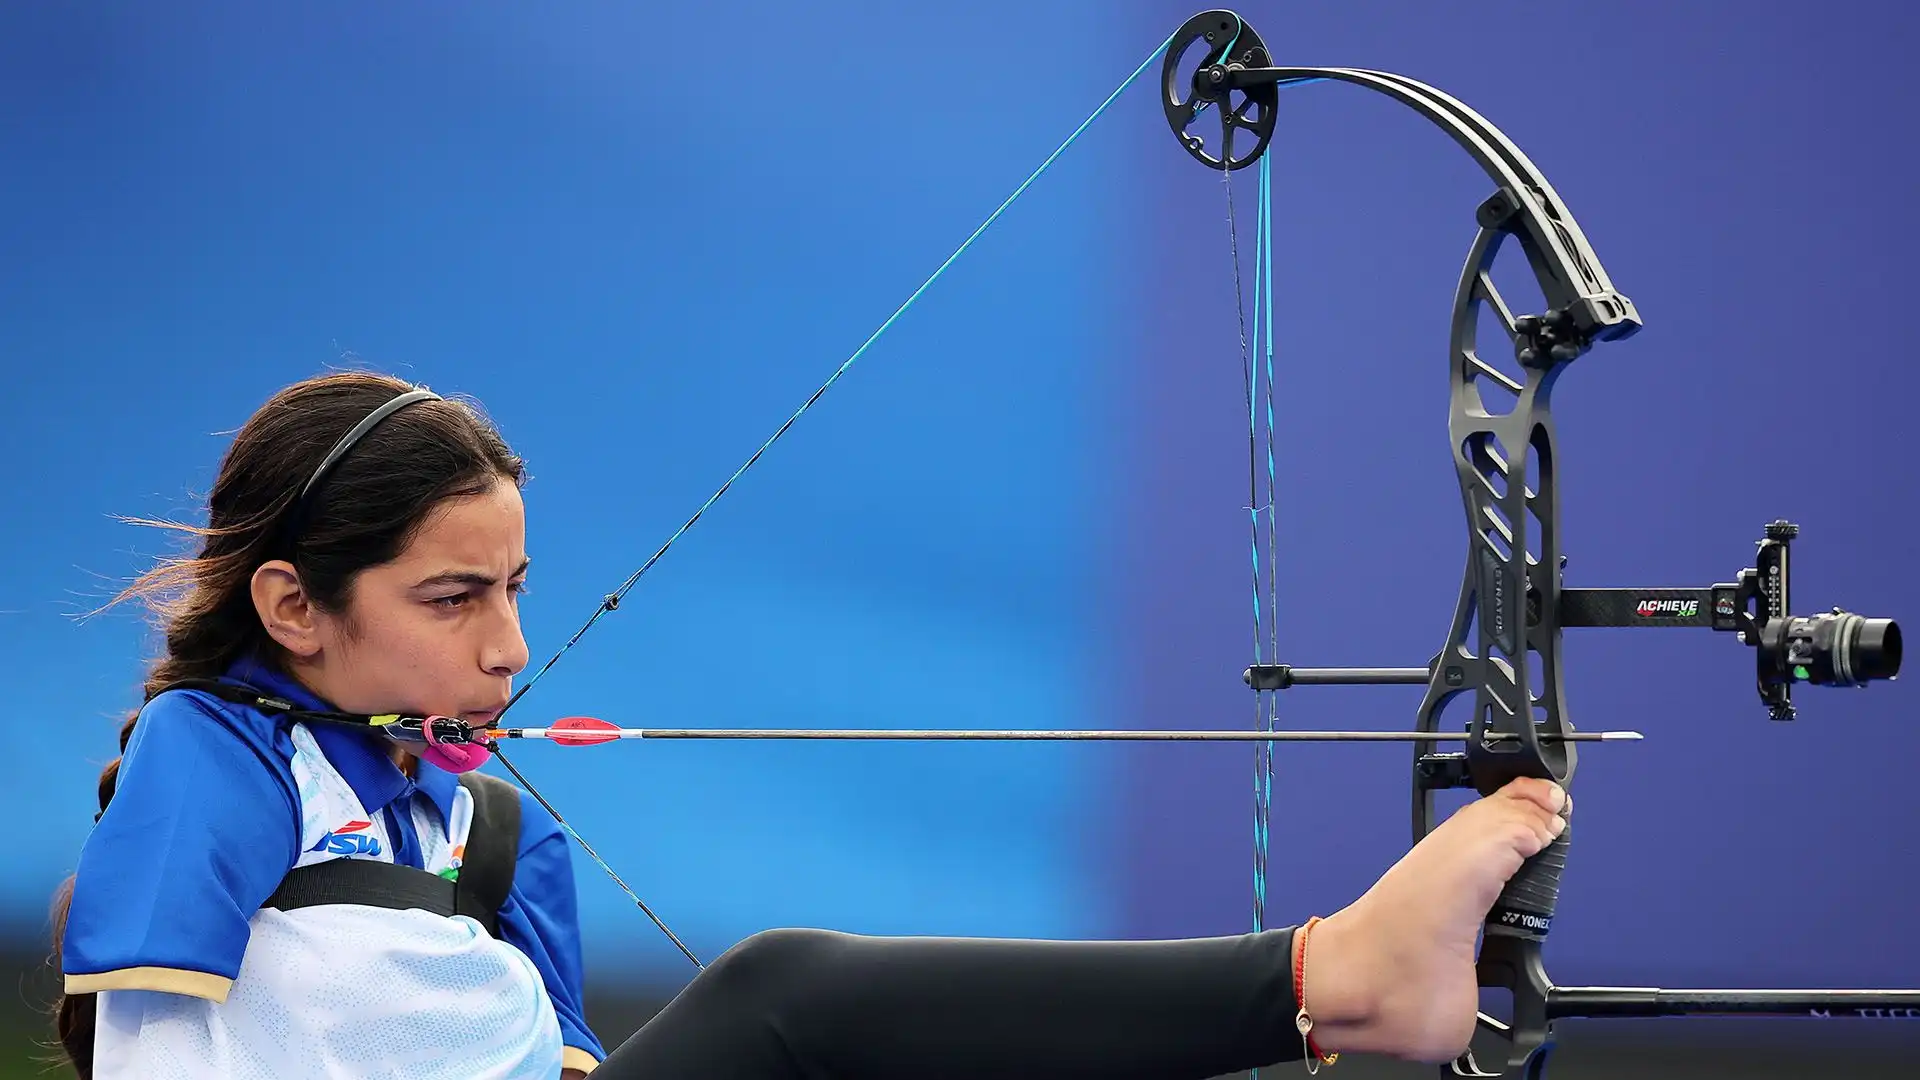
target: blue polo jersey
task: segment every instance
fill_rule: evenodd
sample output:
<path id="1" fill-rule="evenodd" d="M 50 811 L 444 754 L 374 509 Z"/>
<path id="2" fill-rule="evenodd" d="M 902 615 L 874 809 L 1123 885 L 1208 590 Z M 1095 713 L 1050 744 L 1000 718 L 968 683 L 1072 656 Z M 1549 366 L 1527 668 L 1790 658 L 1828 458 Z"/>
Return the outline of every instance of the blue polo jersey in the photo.
<path id="1" fill-rule="evenodd" d="M 388 861 L 436 873 L 457 867 L 472 819 L 471 797 L 454 776 L 422 760 L 411 779 L 390 760 L 385 739 L 340 725 L 297 723 L 195 691 L 171 691 L 144 706 L 122 760 L 115 795 L 81 851 L 62 953 L 67 992 L 98 994 L 94 1070 L 96 1080 L 222 1077 L 392 1077 L 398 1080 L 551 1080 L 565 1067 L 590 1071 L 606 1054 L 583 1016 L 582 961 L 570 851 L 555 819 L 524 792 L 514 881 L 498 916 L 500 940 L 467 917 L 348 904 L 281 910 L 260 907 L 291 869 L 340 857 Z M 250 658 L 232 667 L 227 677 L 316 711 L 333 708 L 284 675 Z"/>

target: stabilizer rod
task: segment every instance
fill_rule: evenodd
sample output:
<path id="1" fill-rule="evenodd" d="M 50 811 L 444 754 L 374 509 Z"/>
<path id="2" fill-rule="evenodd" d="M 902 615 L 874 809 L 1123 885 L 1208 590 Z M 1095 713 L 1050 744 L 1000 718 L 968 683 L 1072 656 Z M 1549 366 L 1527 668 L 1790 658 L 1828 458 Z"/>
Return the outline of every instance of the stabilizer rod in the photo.
<path id="1" fill-rule="evenodd" d="M 1635 987 L 1554 987 L 1547 995 L 1547 1013 L 1550 1020 L 1573 1018 L 1642 1018 L 1692 1016 L 1763 1016 L 1774 1017 L 1906 1019 L 1920 1020 L 1920 990 L 1870 989 L 1670 989 Z"/>

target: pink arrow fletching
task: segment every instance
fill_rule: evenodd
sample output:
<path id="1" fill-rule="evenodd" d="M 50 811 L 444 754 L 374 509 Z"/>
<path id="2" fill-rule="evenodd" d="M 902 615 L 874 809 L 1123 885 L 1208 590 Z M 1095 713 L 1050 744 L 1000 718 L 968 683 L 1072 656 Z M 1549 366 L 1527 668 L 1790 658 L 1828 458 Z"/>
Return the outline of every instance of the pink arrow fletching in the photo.
<path id="1" fill-rule="evenodd" d="M 575 746 L 595 745 L 618 740 L 618 726 L 597 718 L 582 716 L 574 716 L 557 719 L 549 725 L 549 741 L 562 745 Z"/>

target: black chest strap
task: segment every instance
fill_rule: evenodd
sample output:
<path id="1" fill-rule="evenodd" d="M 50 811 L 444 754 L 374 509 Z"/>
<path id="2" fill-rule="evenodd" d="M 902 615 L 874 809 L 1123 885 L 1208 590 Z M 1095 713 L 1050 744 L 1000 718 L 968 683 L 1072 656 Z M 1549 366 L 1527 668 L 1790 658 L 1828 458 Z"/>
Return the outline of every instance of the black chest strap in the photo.
<path id="1" fill-rule="evenodd" d="M 521 801 L 519 791 L 505 780 L 476 772 L 461 773 L 460 780 L 473 797 L 474 816 L 454 893 L 455 913 L 472 917 L 498 939 L 497 912 L 505 902 L 514 880 L 521 832 Z"/>
<path id="2" fill-rule="evenodd" d="M 473 817 L 457 881 L 408 866 L 365 859 L 339 858 L 291 870 L 262 907 L 284 910 L 331 904 L 355 904 L 396 910 L 421 909 L 445 916 L 464 915 L 473 918 L 494 938 L 500 938 L 498 914 L 514 881 L 520 832 L 521 805 L 517 789 L 502 779 L 471 771 L 458 778 L 473 798 Z"/>

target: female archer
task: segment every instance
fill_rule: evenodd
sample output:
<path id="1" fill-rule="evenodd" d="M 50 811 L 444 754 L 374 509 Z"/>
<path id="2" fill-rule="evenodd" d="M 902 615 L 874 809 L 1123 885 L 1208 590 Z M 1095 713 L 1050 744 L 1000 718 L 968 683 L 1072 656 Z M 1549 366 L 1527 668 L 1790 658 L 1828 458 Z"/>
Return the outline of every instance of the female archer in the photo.
<path id="1" fill-rule="evenodd" d="M 416 755 L 367 727 L 299 719 L 323 713 L 444 715 L 486 726 L 528 660 L 516 606 L 526 575 L 521 461 L 474 409 L 386 377 L 348 372 L 305 381 L 279 392 L 240 429 L 215 479 L 195 553 L 147 572 L 126 592 L 157 604 L 166 642 L 99 786 L 101 814 L 55 904 L 55 944 L 66 983 L 55 1021 L 61 1045 L 83 1079 L 184 1077 L 605 1078 L 1010 1077 L 1037 1075 L 1203 1077 L 1345 1051 L 1444 1061 L 1464 1049 L 1475 1021 L 1475 934 L 1507 878 L 1562 830 L 1567 796 L 1553 784 L 1524 780 L 1461 809 L 1344 910 L 1292 929 L 1161 943 L 869 938 L 814 930 L 765 931 L 740 943 L 697 976 L 669 1006 L 609 1054 L 590 1028 L 582 1002 L 582 953 L 568 846 L 554 818 L 518 789 L 471 771 L 485 750 L 429 745 Z"/>

